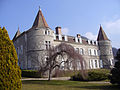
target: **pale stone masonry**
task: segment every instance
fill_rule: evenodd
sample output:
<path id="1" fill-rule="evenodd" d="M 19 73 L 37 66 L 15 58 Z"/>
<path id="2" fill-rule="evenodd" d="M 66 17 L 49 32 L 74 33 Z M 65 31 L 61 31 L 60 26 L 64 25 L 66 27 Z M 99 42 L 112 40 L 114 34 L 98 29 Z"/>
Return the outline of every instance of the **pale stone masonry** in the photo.
<path id="1" fill-rule="evenodd" d="M 56 27 L 54 32 L 51 28 L 50 29 L 43 15 L 41 10 L 39 10 L 33 25 L 29 30 L 25 31 L 22 33 L 20 33 L 19 28 L 15 35 L 13 39 L 13 42 L 17 52 L 18 58 L 18 63 L 21 69 L 25 69 L 38 70 L 40 66 L 44 62 L 41 60 L 44 60 L 45 61 L 47 56 L 46 55 L 47 49 L 52 46 L 56 46 L 63 42 L 67 44 L 69 44 L 73 46 L 79 54 L 81 54 L 86 62 L 87 66 L 87 69 L 92 69 L 107 68 L 111 68 L 113 65 L 113 59 L 112 48 L 110 42 L 110 41 L 107 37 L 101 26 L 100 27 L 100 28 L 97 41 L 90 40 L 87 38 L 78 34 L 74 37 L 74 36 L 63 35 L 61 31 L 61 27 Z M 78 69 L 80 69 L 79 67 Z"/>

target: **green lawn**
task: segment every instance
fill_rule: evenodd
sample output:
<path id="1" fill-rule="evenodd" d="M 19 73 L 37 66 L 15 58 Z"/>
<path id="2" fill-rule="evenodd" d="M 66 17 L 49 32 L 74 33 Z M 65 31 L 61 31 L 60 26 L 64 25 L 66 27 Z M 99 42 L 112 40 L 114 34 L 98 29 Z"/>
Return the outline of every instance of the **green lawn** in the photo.
<path id="1" fill-rule="evenodd" d="M 38 81 L 40 80 L 36 81 L 37 80 L 33 81 L 35 80 L 31 81 L 33 80 L 29 81 L 31 80 L 27 81 L 22 81 L 22 90 L 120 90 L 120 86 L 113 85 L 109 84 L 105 83 L 107 84 L 98 83 L 100 84 L 92 83 L 85 82 L 75 81 L 60 81 L 56 80 L 48 81 Z"/>

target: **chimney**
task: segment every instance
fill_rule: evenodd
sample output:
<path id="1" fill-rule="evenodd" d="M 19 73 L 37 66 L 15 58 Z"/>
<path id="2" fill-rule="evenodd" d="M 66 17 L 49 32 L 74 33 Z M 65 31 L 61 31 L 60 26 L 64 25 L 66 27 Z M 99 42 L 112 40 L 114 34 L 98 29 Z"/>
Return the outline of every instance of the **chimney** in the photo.
<path id="1" fill-rule="evenodd" d="M 57 27 L 55 28 L 56 30 L 56 34 L 60 34 L 61 35 L 62 34 L 61 29 L 61 27 Z"/>
<path id="2" fill-rule="evenodd" d="M 77 34 L 77 38 L 80 38 L 82 36 L 79 34 Z"/>

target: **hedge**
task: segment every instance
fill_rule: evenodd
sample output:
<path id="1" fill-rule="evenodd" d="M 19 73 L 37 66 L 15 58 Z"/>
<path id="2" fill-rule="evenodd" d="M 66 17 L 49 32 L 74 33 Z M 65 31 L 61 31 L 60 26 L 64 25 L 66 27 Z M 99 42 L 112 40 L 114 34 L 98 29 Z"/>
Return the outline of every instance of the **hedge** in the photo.
<path id="1" fill-rule="evenodd" d="M 39 71 L 35 70 L 22 70 L 22 77 L 37 78 L 41 78 L 41 75 Z"/>
<path id="2" fill-rule="evenodd" d="M 87 73 L 87 77 L 85 78 L 82 77 L 81 73 L 79 73 L 75 75 L 74 74 L 71 78 L 71 80 L 76 81 L 97 81 L 108 80 L 110 75 L 110 70 L 102 69 L 98 69 L 94 70 L 88 70 Z"/>

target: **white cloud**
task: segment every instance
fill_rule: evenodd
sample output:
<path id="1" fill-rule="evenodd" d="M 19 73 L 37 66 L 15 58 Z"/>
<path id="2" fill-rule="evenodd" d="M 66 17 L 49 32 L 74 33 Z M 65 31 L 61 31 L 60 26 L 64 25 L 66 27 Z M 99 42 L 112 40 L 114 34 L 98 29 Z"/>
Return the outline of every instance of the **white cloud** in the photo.
<path id="1" fill-rule="evenodd" d="M 67 35 L 68 35 L 69 29 L 68 28 L 64 28 L 60 31 L 62 31 L 62 34 Z"/>
<path id="2" fill-rule="evenodd" d="M 104 26 L 104 30 L 109 34 L 120 34 L 120 19 L 118 19 L 114 21 L 110 21 L 106 22 L 108 21 L 103 22 L 102 26 L 103 25 Z"/>
<path id="3" fill-rule="evenodd" d="M 85 37 L 86 37 L 91 40 L 96 40 L 97 39 L 97 35 L 95 35 L 91 32 L 87 32 L 85 35 Z"/>
<path id="4" fill-rule="evenodd" d="M 119 48 L 120 48 L 120 39 L 119 41 L 120 35 L 120 18 L 119 18 L 115 20 L 114 21 L 114 17 L 113 20 L 109 21 L 106 21 L 102 23 L 103 28 L 106 33 L 108 36 L 108 37 L 112 42 L 112 46 Z"/>

